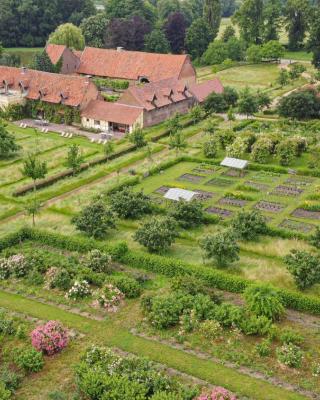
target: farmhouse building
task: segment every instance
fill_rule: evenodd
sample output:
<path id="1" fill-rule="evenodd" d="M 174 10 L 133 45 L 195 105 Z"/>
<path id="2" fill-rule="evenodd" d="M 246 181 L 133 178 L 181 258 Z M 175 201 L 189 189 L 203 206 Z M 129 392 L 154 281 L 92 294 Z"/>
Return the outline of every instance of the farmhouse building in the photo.
<path id="1" fill-rule="evenodd" d="M 46 52 L 50 59 L 53 65 L 55 65 L 61 62 L 61 67 L 60 74 L 71 74 L 75 73 L 80 63 L 79 54 L 73 51 L 67 47 L 63 45 L 47 44 L 46 49 L 45 47 Z"/>
<path id="2" fill-rule="evenodd" d="M 0 108 L 5 108 L 11 104 L 24 104 L 29 100 L 38 100 L 42 102 L 75 108 L 81 110 L 87 106 L 90 101 L 99 98 L 99 92 L 95 85 L 85 77 L 57 74 L 20 68 L 0 66 Z"/>
<path id="3" fill-rule="evenodd" d="M 80 63 L 76 73 L 86 75 L 105 78 L 128 80 L 131 84 L 136 83 L 148 83 L 170 78 L 175 78 L 181 80 L 186 83 L 191 84 L 196 82 L 196 72 L 188 55 L 183 55 L 161 54 L 132 51 L 127 51 L 119 48 L 117 50 L 86 47 L 82 53 L 80 59 Z"/>

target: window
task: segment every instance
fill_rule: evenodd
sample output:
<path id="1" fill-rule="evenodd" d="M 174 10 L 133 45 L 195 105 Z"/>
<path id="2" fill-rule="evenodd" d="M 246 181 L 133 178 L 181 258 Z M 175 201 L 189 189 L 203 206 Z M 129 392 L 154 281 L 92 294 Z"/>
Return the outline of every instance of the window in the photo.
<path id="1" fill-rule="evenodd" d="M 100 121 L 96 120 L 94 120 L 94 124 L 96 125 L 100 125 Z"/>

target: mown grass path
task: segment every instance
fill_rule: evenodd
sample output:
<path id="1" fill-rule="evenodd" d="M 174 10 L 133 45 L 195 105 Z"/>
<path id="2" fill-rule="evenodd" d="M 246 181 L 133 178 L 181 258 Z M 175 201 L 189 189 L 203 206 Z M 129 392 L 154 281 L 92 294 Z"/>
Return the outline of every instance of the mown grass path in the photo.
<path id="1" fill-rule="evenodd" d="M 94 344 L 117 347 L 125 351 L 147 357 L 155 361 L 215 385 L 221 385 L 242 396 L 258 400 L 298 400 L 305 399 L 304 396 L 275 387 L 268 383 L 242 374 L 234 370 L 204 359 L 200 359 L 184 352 L 150 340 L 135 336 L 127 330 L 110 320 L 102 321 L 97 321 L 48 305 L 39 303 L 16 294 L 12 294 L 0 291 L 0 306 L 16 312 L 23 313 L 44 320 L 55 319 L 85 335 L 84 339 L 80 339 L 72 344 L 70 348 L 50 361 L 44 372 L 31 377 L 17 395 L 16 399 L 23 400 L 43 399 L 48 391 L 63 387 L 63 382 L 72 376 L 72 364 L 78 360 L 80 354 L 87 345 Z"/>

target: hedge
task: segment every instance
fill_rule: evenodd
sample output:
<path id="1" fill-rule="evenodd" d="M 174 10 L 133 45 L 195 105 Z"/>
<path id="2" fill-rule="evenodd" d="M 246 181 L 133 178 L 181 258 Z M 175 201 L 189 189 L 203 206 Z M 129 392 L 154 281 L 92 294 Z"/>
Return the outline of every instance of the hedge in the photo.
<path id="1" fill-rule="evenodd" d="M 40 230 L 28 228 L 23 229 L 0 240 L 0 252 L 8 247 L 14 246 L 25 240 L 32 240 L 47 245 L 71 251 L 86 252 L 96 248 L 111 253 L 115 260 L 134 268 L 141 269 L 169 277 L 174 277 L 180 275 L 193 275 L 204 282 L 207 286 L 225 291 L 237 293 L 242 293 L 250 285 L 257 282 L 252 281 L 211 268 L 203 266 L 189 264 L 182 261 L 158 255 L 151 254 L 141 251 L 129 250 L 126 243 L 122 242 L 112 245 L 99 242 L 93 239 L 82 237 L 70 237 L 55 233 L 45 232 Z M 320 299 L 294 292 L 289 290 L 276 288 L 276 290 L 282 299 L 285 306 L 289 308 L 317 315 L 320 315 Z"/>
<path id="2" fill-rule="evenodd" d="M 80 172 L 84 171 L 91 167 L 113 160 L 122 156 L 130 153 L 136 150 L 138 148 L 134 145 L 132 145 L 120 151 L 114 153 L 109 156 L 104 156 L 88 162 L 81 165 L 80 168 Z M 69 177 L 73 175 L 73 169 L 67 169 L 69 170 L 62 171 L 54 175 L 36 182 L 36 189 L 40 189 L 51 185 L 64 178 Z M 34 186 L 33 183 L 24 186 L 16 190 L 12 195 L 16 197 L 21 196 L 33 190 Z"/>

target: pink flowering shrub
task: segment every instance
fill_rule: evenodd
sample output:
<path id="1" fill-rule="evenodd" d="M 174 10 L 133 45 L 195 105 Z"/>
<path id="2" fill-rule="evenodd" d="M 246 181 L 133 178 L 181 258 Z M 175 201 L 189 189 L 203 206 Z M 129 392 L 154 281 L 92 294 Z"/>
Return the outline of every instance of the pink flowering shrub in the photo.
<path id="1" fill-rule="evenodd" d="M 38 327 L 32 331 L 31 336 L 32 342 L 32 346 L 38 351 L 40 351 L 50 356 L 61 351 L 61 350 L 67 346 L 69 339 L 67 330 L 57 321 L 50 321 L 44 325 Z"/>
<path id="2" fill-rule="evenodd" d="M 195 400 L 237 400 L 236 396 L 235 396 L 230 392 L 226 389 L 222 387 L 216 387 L 208 394 L 203 394 Z"/>

